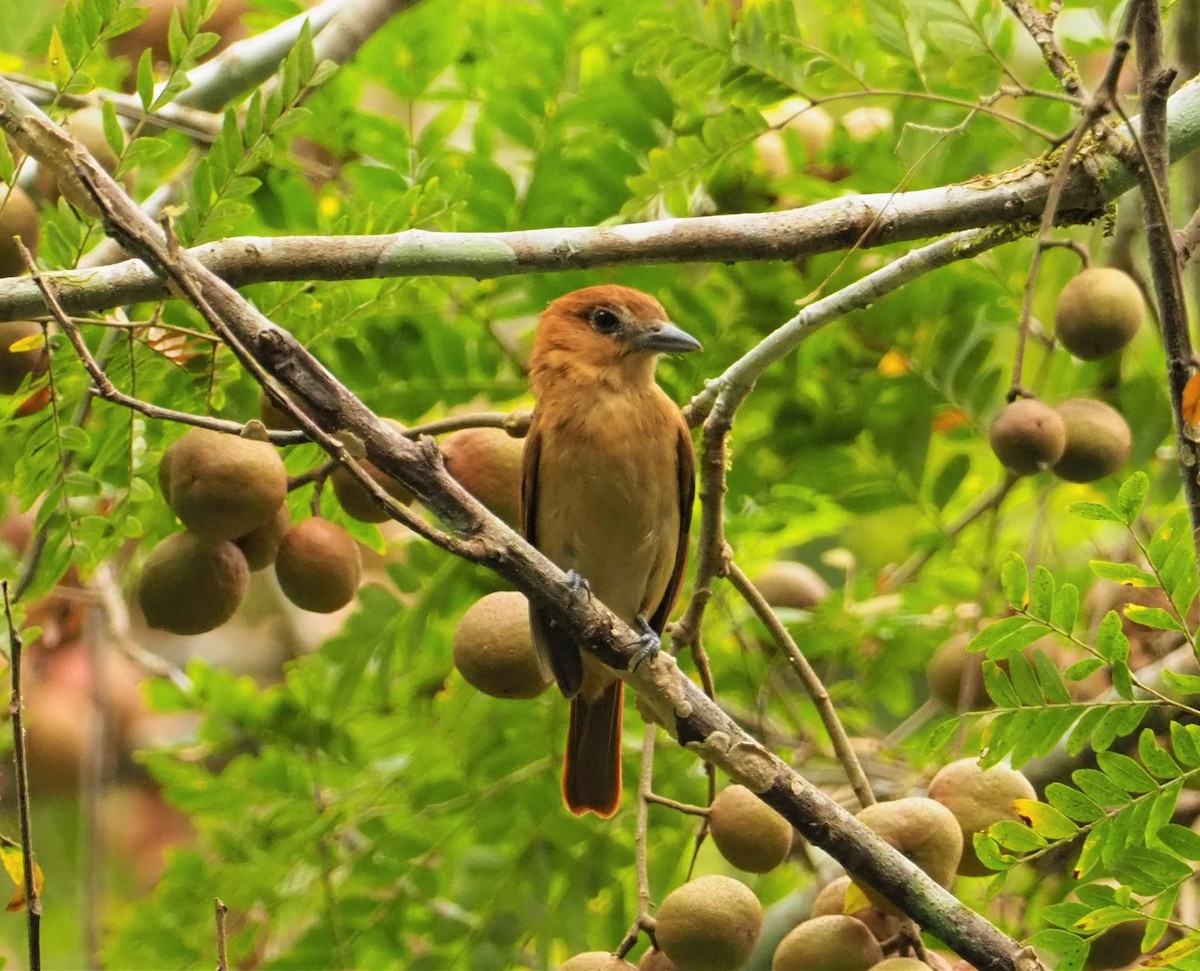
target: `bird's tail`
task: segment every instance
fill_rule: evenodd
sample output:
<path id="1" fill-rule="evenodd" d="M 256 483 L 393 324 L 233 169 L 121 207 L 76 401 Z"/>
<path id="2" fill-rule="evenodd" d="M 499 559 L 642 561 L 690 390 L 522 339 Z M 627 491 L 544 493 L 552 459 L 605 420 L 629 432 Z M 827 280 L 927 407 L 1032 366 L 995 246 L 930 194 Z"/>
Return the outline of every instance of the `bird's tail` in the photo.
<path id="1" fill-rule="evenodd" d="M 580 694 L 571 701 L 569 728 L 563 774 L 563 797 L 568 808 L 578 816 L 591 811 L 605 818 L 612 816 L 618 809 L 622 792 L 621 749 L 623 682 L 615 678 L 602 694 L 589 700 Z"/>

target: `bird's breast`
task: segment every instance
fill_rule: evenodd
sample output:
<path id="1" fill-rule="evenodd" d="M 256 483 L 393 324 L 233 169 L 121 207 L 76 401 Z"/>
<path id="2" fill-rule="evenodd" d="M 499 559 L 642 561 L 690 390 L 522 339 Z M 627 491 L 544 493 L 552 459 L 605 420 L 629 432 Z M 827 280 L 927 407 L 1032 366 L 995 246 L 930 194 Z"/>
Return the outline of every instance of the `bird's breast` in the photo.
<path id="1" fill-rule="evenodd" d="M 542 552 L 563 569 L 575 569 L 587 580 L 593 593 L 628 623 L 657 609 L 672 574 L 679 540 L 681 500 L 678 481 L 678 416 L 666 395 L 631 403 L 615 396 L 598 398 L 567 411 L 543 410 L 540 422 L 542 441 L 538 477 L 537 538 Z"/>

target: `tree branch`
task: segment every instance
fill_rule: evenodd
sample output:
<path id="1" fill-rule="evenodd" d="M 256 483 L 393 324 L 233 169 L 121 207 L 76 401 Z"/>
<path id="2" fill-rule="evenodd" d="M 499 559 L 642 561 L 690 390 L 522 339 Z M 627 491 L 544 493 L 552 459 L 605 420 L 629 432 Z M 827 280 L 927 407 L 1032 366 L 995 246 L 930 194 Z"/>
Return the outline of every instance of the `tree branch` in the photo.
<path id="1" fill-rule="evenodd" d="M 987 226 L 1016 227 L 1042 214 L 1053 178 L 1042 158 L 1011 172 L 956 185 L 908 192 L 847 196 L 788 211 L 659 220 L 626 225 L 479 233 L 460 233 L 411 230 L 383 236 L 301 237 L 236 237 L 198 247 L 193 252 L 200 262 L 235 287 L 270 281 L 371 279 L 424 275 L 467 276 L 477 278 L 611 266 L 707 261 L 734 262 L 795 259 L 857 245 L 866 248 Z M 123 304 L 167 298 L 167 286 L 139 261 L 131 260 L 96 272 L 62 271 L 47 275 L 73 317 Z M 1060 225 L 1096 219 L 1105 205 L 1134 185 L 1134 176 L 1114 154 L 1092 150 L 1087 138 L 1064 183 L 1059 216 Z M 1200 83 L 1192 82 L 1168 99 L 1169 145 L 1173 160 L 1200 148 Z M 35 284 L 24 278 L 0 279 L 0 320 L 21 319 L 36 314 L 42 303 Z M 1120 135 L 1121 153 L 1134 151 L 1128 132 Z"/>

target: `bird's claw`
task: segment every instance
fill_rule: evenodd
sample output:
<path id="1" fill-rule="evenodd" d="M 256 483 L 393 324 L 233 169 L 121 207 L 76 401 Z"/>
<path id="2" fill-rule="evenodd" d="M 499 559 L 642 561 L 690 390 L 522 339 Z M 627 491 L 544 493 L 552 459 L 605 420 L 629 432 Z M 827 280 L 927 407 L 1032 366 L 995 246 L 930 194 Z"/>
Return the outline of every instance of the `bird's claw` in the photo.
<path id="1" fill-rule="evenodd" d="M 629 671 L 635 671 L 644 662 L 653 658 L 661 649 L 661 640 L 644 616 L 639 615 L 636 624 L 641 633 L 638 643 L 640 647 L 630 660 Z"/>
<path id="2" fill-rule="evenodd" d="M 569 569 L 566 574 L 568 585 L 574 594 L 584 594 L 590 603 L 591 597 L 591 593 L 590 586 L 587 581 L 580 573 L 573 569 Z"/>

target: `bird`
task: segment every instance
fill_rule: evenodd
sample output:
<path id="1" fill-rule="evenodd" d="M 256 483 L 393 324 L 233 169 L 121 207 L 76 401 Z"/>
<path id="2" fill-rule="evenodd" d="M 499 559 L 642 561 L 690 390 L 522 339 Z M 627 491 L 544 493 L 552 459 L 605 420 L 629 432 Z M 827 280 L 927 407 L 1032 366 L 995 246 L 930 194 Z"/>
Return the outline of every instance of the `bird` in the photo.
<path id="1" fill-rule="evenodd" d="M 700 350 L 700 342 L 670 321 L 659 301 L 641 291 L 608 283 L 573 291 L 552 301 L 539 319 L 529 360 L 529 381 L 536 401 L 523 452 L 520 525 L 528 541 L 625 622 L 642 631 L 647 650 L 655 650 L 683 581 L 695 487 L 695 462 L 690 430 L 679 408 L 655 381 L 658 356 Z M 618 811 L 621 794 L 621 739 L 623 681 L 580 646 L 531 599 L 531 633 L 543 670 L 571 702 L 562 787 L 564 802 L 575 815 L 593 812 L 605 819 Z"/>

